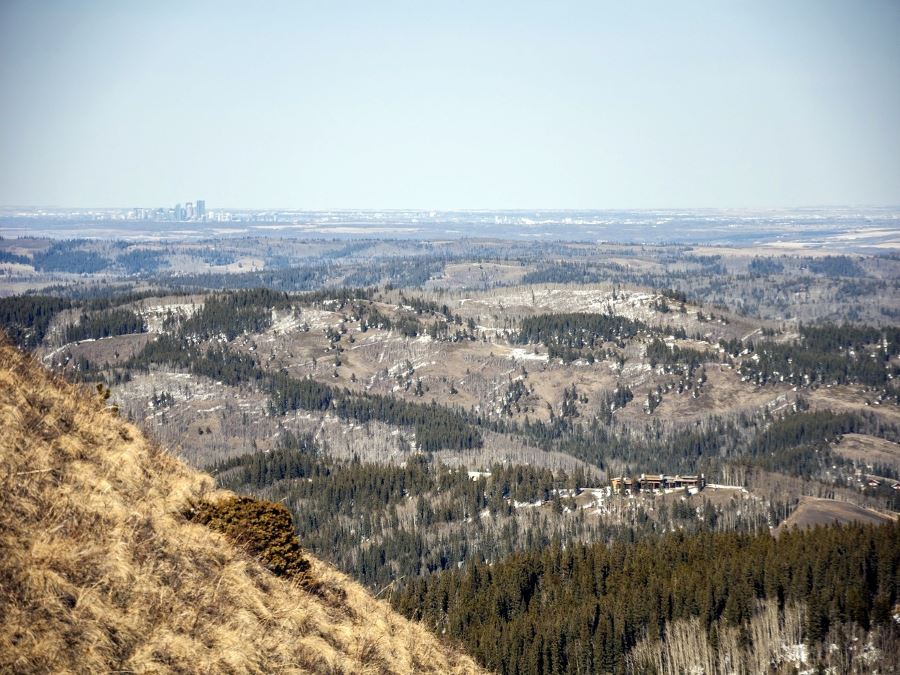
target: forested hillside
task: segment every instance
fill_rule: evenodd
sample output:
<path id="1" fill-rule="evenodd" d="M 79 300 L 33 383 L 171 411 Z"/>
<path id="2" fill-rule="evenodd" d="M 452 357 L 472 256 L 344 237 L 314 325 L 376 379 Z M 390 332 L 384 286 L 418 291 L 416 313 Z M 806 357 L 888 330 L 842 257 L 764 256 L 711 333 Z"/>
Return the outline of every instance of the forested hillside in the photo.
<path id="1" fill-rule="evenodd" d="M 799 635 L 812 654 L 812 662 L 826 668 L 836 663 L 829 645 L 855 630 L 869 631 L 879 653 L 866 655 L 861 644 L 850 656 L 849 673 L 890 672 L 900 663 L 900 630 L 895 619 L 900 579 L 900 523 L 879 527 L 843 526 L 786 532 L 776 539 L 767 533 L 752 535 L 722 533 L 674 534 L 638 542 L 620 542 L 612 546 L 592 545 L 561 546 L 558 541 L 542 551 L 512 555 L 490 565 L 471 561 L 465 568 L 411 581 L 394 599 L 394 605 L 409 616 L 422 619 L 437 631 L 460 641 L 487 667 L 501 673 L 647 672 L 652 666 L 631 653 L 640 642 L 647 653 L 647 641 L 674 640 L 674 623 L 697 620 L 697 629 L 706 631 L 715 653 L 718 634 L 731 626 L 739 629 L 742 658 L 759 651 L 782 657 L 783 634 L 767 635 L 768 645 L 749 630 L 756 613 L 770 606 L 802 616 Z M 727 672 L 753 672 L 752 663 L 717 664 Z"/>

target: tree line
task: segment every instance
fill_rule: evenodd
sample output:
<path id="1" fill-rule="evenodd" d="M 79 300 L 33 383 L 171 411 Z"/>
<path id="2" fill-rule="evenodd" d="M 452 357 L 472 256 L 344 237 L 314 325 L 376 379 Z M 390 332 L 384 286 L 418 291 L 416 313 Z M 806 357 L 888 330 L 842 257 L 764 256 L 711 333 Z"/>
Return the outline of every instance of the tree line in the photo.
<path id="1" fill-rule="evenodd" d="M 77 322 L 66 326 L 64 333 L 65 342 L 74 342 L 89 339 L 97 339 L 114 336 L 146 332 L 146 324 L 141 315 L 134 311 L 122 308 L 117 308 L 96 312 L 82 313 Z"/>
<path id="2" fill-rule="evenodd" d="M 720 619 L 733 626 L 747 626 L 760 600 L 772 600 L 782 608 L 789 603 L 804 603 L 807 607 L 806 635 L 809 644 L 818 645 L 834 624 L 879 625 L 895 631 L 890 614 L 897 598 L 900 569 L 900 522 L 879 527 L 852 525 L 787 532 L 776 538 L 767 533 L 678 533 L 637 542 L 620 542 L 610 546 L 555 543 L 542 551 L 516 553 L 490 564 L 470 561 L 463 568 L 412 580 L 392 599 L 395 607 L 410 617 L 423 621 L 438 633 L 461 642 L 483 665 L 499 673 L 542 674 L 546 673 L 625 672 L 627 654 L 642 638 L 663 639 L 669 625 L 678 620 L 698 618 L 705 630 L 714 630 Z"/>
<path id="3" fill-rule="evenodd" d="M 354 575 L 371 588 L 439 569 L 448 569 L 476 553 L 493 559 L 526 546 L 539 547 L 549 542 L 546 519 L 551 518 L 565 538 L 608 538 L 615 529 L 595 520 L 568 518 L 563 528 L 563 507 L 571 501 L 561 491 L 592 483 L 580 470 L 570 475 L 526 465 L 494 465 L 471 476 L 464 467 L 450 468 L 427 454 L 410 454 L 402 465 L 333 459 L 308 436 L 284 431 L 275 450 L 265 453 L 252 453 L 225 460 L 208 467 L 220 486 L 239 492 L 250 493 L 286 504 L 293 514 L 302 545 Z M 519 512 L 515 504 L 546 502 L 556 505 L 549 513 Z"/>

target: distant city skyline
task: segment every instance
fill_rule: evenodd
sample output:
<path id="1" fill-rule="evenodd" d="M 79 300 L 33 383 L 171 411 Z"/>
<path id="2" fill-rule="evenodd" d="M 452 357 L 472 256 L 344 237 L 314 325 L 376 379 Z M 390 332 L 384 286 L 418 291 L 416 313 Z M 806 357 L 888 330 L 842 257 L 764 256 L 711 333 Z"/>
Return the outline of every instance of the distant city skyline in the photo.
<path id="1" fill-rule="evenodd" d="M 5 95 L 0 120 L 0 206 L 135 209 L 174 203 L 173 195 L 198 194 L 222 209 L 499 210 L 729 208 L 784 208 L 846 205 L 893 206 L 900 204 L 900 40 L 900 4 L 889 0 L 726 3 L 713 2 L 565 3 L 268 3 L 263 12 L 231 2 L 87 3 L 52 0 L 38 4 L 13 0 L 0 4 L 0 86 Z"/>

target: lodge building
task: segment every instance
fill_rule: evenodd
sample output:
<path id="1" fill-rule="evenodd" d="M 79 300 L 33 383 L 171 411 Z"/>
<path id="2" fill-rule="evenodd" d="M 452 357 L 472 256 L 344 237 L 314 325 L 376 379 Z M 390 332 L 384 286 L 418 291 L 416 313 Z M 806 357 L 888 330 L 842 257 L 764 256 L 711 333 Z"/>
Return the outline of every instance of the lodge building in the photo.
<path id="1" fill-rule="evenodd" d="M 705 485 L 705 479 L 704 474 L 684 476 L 676 475 L 672 476 L 663 474 L 642 474 L 636 478 L 621 476 L 610 479 L 613 492 L 627 492 L 656 491 L 682 489 L 696 491 L 702 490 Z"/>

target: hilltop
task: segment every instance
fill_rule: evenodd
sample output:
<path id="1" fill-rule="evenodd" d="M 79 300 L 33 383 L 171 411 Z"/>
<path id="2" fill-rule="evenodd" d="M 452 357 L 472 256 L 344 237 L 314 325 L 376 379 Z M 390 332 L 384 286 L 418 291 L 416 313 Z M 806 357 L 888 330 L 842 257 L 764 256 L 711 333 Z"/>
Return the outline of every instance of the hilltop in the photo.
<path id="1" fill-rule="evenodd" d="M 357 672 L 480 672 L 472 660 L 441 643 L 420 625 L 404 619 L 344 575 L 310 556 L 309 585 L 280 578 L 220 534 L 185 517 L 193 505 L 227 499 L 231 493 L 215 489 L 213 478 L 187 466 L 151 442 L 104 403 L 104 391 L 73 385 L 45 371 L 29 356 L 4 343 L 0 347 L 0 514 L 0 590 L 0 671 L 5 672 Z"/>

